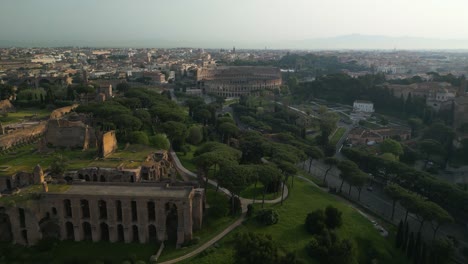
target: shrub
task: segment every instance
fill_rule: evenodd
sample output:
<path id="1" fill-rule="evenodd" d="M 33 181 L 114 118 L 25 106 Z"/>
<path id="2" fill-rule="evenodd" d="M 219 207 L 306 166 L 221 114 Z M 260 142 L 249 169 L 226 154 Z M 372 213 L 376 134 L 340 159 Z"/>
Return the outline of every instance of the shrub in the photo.
<path id="1" fill-rule="evenodd" d="M 317 210 L 312 212 L 307 215 L 305 222 L 305 227 L 308 232 L 312 234 L 320 234 L 324 231 L 326 226 L 325 223 L 325 215 L 323 210 L 319 209 Z"/>
<path id="2" fill-rule="evenodd" d="M 262 209 L 257 213 L 257 217 L 256 217 L 258 222 L 265 225 L 271 225 L 276 224 L 279 220 L 279 216 L 277 212 L 275 210 L 271 209 Z"/>
<path id="3" fill-rule="evenodd" d="M 247 209 L 247 214 L 246 212 L 247 217 L 248 217 L 252 216 L 254 212 L 254 208 L 253 204 L 248 204 Z"/>
<path id="4" fill-rule="evenodd" d="M 148 137 L 146 133 L 142 131 L 132 131 L 129 136 L 129 139 L 130 143 L 146 145 L 149 145 L 149 141 Z"/>
<path id="5" fill-rule="evenodd" d="M 336 208 L 330 205 L 325 209 L 325 214 L 326 220 L 325 218 L 325 223 L 328 229 L 334 229 L 340 227 L 341 227 L 342 223 L 342 212 L 341 212 Z"/>

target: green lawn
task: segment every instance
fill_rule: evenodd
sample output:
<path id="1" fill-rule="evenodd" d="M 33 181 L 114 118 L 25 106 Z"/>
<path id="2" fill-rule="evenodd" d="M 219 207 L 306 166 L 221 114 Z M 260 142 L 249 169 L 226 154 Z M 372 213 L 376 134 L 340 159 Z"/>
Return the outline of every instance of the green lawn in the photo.
<path id="1" fill-rule="evenodd" d="M 122 166 L 126 168 L 135 168 L 141 165 L 149 154 L 157 150 L 151 147 L 140 145 L 131 145 L 126 149 L 119 148 L 116 152 L 103 159 L 95 159 L 97 155 L 97 151 L 95 148 L 84 151 L 79 149 L 68 150 L 60 149 L 56 149 L 49 153 L 38 153 L 36 144 L 31 144 L 25 146 L 19 147 L 7 153 L 0 155 L 0 176 L 9 176 L 17 172 L 22 171 L 31 172 L 36 165 L 40 164 L 43 169 L 47 168 L 53 160 L 55 154 L 60 154 L 67 158 L 67 170 L 76 170 L 85 167 L 109 167 L 114 168 L 118 166 Z"/>
<path id="2" fill-rule="evenodd" d="M 13 195 L 5 196 L 0 197 L 0 204 L 3 204 L 8 205 L 12 203 L 13 203 L 17 204 L 31 199 L 38 198 L 37 194 L 39 194 L 43 192 L 43 186 L 39 184 L 37 185 L 31 185 L 27 187 L 20 189 L 22 190 L 18 193 Z M 48 187 L 48 191 L 51 192 L 63 192 L 69 189 L 70 185 L 58 184 L 49 184 Z"/>
<path id="3" fill-rule="evenodd" d="M 328 205 L 332 205 L 340 209 L 343 213 L 343 225 L 337 232 L 340 238 L 348 238 L 354 241 L 357 246 L 358 258 L 358 263 L 369 263 L 372 255 L 378 259 L 378 263 L 408 263 L 405 257 L 393 247 L 393 238 L 383 238 L 369 221 L 347 204 L 338 201 L 336 197 L 324 192 L 313 186 L 299 179 L 296 179 L 294 188 L 290 191 L 290 195 L 283 206 L 277 205 L 271 205 L 272 208 L 276 209 L 280 216 L 280 220 L 276 225 L 270 226 L 260 226 L 254 221 L 250 220 L 235 231 L 219 242 L 220 248 L 211 248 L 204 253 L 190 260 L 183 263 L 233 263 L 233 245 L 235 238 L 235 232 L 248 231 L 270 234 L 279 246 L 284 252 L 291 251 L 296 253 L 299 258 L 303 259 L 307 263 L 317 263 L 307 255 L 305 248 L 310 239 L 311 235 L 306 232 L 303 225 L 307 213 L 319 208 L 324 208 Z"/>
<path id="4" fill-rule="evenodd" d="M 258 182 L 256 189 L 254 184 L 251 185 L 241 192 L 240 195 L 242 198 L 246 198 L 253 199 L 255 194 L 255 196 L 256 200 L 262 200 L 263 190 L 264 188 L 262 183 Z M 281 195 L 280 191 L 279 193 L 269 193 L 265 194 L 265 200 L 272 200 L 277 198 L 281 196 Z"/>
<path id="5" fill-rule="evenodd" d="M 185 156 L 183 152 L 176 152 L 177 155 L 180 161 L 185 168 L 190 171 L 196 173 L 197 171 L 196 165 L 192 162 L 193 156 L 194 153 L 197 147 L 192 145 L 186 144 L 190 147 L 190 151 L 185 154 Z"/>
<path id="6" fill-rule="evenodd" d="M 336 145 L 346 131 L 346 128 L 340 127 L 338 128 L 337 129 L 333 135 L 330 140 L 330 144 L 335 145 Z"/>
<path id="7" fill-rule="evenodd" d="M 46 109 L 32 108 L 28 108 L 26 109 L 20 109 L 16 112 L 8 113 L 9 114 L 5 117 L 4 117 L 0 115 L 0 122 L 4 124 L 16 123 L 19 122 L 23 121 L 27 121 L 33 117 L 36 118 L 41 119 L 46 118 L 50 115 L 51 111 Z"/>

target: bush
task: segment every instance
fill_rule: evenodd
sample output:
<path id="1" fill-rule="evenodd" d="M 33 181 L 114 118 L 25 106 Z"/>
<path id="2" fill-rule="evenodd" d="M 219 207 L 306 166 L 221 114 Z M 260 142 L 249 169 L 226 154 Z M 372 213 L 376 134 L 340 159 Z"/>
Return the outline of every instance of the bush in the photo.
<path id="1" fill-rule="evenodd" d="M 279 216 L 277 212 L 275 210 L 271 209 L 262 209 L 257 213 L 257 217 L 256 218 L 259 223 L 266 225 L 271 225 L 276 224 L 279 220 Z"/>
<path id="2" fill-rule="evenodd" d="M 342 223 L 342 212 L 341 212 L 336 208 L 330 205 L 326 207 L 325 211 L 325 215 L 326 219 L 325 218 L 325 223 L 328 229 L 333 229 L 341 227 Z"/>
<path id="3" fill-rule="evenodd" d="M 170 146 L 170 143 L 165 134 L 157 134 L 153 136 L 151 136 L 149 137 L 149 141 L 151 145 L 159 149 L 168 150 L 169 150 Z"/>
<path id="4" fill-rule="evenodd" d="M 247 216 L 248 217 L 252 216 L 254 212 L 254 208 L 253 204 L 248 204 L 247 209 L 246 217 Z"/>
<path id="5" fill-rule="evenodd" d="M 142 131 L 132 131 L 129 135 L 129 142 L 135 144 L 149 145 L 149 141 L 148 137 L 146 133 Z"/>
<path id="6" fill-rule="evenodd" d="M 305 220 L 305 227 L 308 232 L 312 234 L 320 234 L 324 231 L 326 226 L 325 223 L 325 215 L 323 210 L 319 209 L 317 210 L 312 212 L 308 214 Z"/>

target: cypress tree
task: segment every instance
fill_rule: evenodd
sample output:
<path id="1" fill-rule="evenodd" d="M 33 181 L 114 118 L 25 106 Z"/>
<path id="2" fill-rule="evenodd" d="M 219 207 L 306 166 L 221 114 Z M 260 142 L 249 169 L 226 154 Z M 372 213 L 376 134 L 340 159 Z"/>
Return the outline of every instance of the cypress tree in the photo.
<path id="1" fill-rule="evenodd" d="M 421 264 L 426 264 L 428 263 L 427 258 L 427 247 L 426 243 L 422 242 L 421 245 L 422 248 L 420 257 L 419 262 Z"/>
<path id="2" fill-rule="evenodd" d="M 421 232 L 418 232 L 416 237 L 416 241 L 415 243 L 413 256 L 414 258 L 414 264 L 419 264 L 419 263 L 421 259 Z"/>
<path id="3" fill-rule="evenodd" d="M 401 248 L 403 243 L 404 233 L 404 227 L 403 222 L 401 219 L 400 222 L 398 226 L 397 235 L 396 233 L 395 247 L 397 248 Z"/>
<path id="4" fill-rule="evenodd" d="M 405 222 L 405 226 L 404 231 L 402 247 L 403 252 L 405 252 L 408 244 L 409 236 L 409 226 L 408 222 Z"/>
<path id="5" fill-rule="evenodd" d="M 413 257 L 414 249 L 414 245 L 415 243 L 414 238 L 414 234 L 415 233 L 411 232 L 409 237 L 408 246 L 406 252 L 406 254 L 408 258 L 412 258 Z"/>

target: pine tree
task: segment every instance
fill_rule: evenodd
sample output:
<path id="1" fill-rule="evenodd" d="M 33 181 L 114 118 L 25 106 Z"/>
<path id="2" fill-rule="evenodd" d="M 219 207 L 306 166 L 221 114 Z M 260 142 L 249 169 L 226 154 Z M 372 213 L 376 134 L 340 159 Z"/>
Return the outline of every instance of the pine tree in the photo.
<path id="1" fill-rule="evenodd" d="M 414 249 L 414 245 L 415 243 L 414 238 L 414 234 L 415 233 L 411 232 L 409 237 L 408 246 L 406 252 L 406 254 L 408 258 L 412 258 L 413 257 Z"/>
<path id="2" fill-rule="evenodd" d="M 404 233 L 404 228 L 403 221 L 401 220 L 398 226 L 398 228 L 395 243 L 395 247 L 397 248 L 401 248 L 403 243 Z"/>

